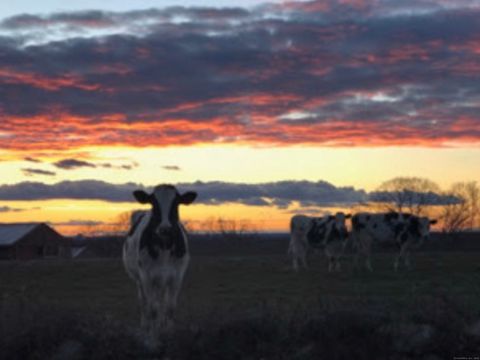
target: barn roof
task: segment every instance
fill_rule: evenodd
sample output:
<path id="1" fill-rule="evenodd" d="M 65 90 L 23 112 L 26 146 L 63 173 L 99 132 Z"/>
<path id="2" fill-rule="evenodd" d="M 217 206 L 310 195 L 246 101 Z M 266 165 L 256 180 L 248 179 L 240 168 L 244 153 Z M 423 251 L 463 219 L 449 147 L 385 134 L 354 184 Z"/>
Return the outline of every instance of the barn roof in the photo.
<path id="1" fill-rule="evenodd" d="M 22 238 L 29 233 L 38 226 L 41 224 L 39 223 L 17 223 L 13 224 L 0 224 L 0 246 L 8 246 L 13 244 Z"/>

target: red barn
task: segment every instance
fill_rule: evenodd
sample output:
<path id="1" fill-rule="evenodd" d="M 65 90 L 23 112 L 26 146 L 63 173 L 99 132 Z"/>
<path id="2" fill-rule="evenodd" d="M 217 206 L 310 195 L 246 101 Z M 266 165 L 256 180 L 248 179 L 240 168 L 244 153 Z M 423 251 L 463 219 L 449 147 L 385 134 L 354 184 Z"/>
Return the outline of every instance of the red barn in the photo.
<path id="1" fill-rule="evenodd" d="M 68 240 L 58 233 L 45 223 L 11 223 L 13 224 L 0 223 L 0 260 L 23 260 L 38 259 L 50 257 L 66 257 L 69 253 Z"/>

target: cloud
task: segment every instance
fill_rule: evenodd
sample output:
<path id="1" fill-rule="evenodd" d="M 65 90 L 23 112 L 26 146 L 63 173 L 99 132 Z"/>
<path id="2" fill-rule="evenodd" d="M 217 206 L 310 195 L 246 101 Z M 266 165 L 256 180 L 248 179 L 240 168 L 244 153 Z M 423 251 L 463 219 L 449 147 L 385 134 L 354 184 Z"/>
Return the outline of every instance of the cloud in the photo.
<path id="1" fill-rule="evenodd" d="M 174 165 L 166 165 L 161 167 L 163 168 L 163 169 L 171 171 L 179 171 L 182 169 L 178 166 Z"/>
<path id="2" fill-rule="evenodd" d="M 440 146 L 480 143 L 479 99 L 480 49 L 480 7 L 477 1 L 384 0 L 294 1 L 244 8 L 175 7 L 124 12 L 89 11 L 40 15 L 25 14 L 5 19 L 0 25 L 0 134 L 8 134 L 1 146 L 14 149 L 71 149 L 76 147 L 104 145 L 161 146 L 206 143 L 245 143 L 277 145 L 306 144 L 329 146 L 358 145 L 363 146 L 408 145 Z"/>
<path id="3" fill-rule="evenodd" d="M 132 183 L 117 185 L 95 180 L 83 180 L 81 181 L 65 181 L 50 185 L 39 182 L 23 182 L 12 185 L 4 185 L 0 186 L 0 200 L 19 200 L 23 201 L 28 200 L 69 199 L 85 199 L 102 200 L 114 202 L 127 202 L 132 201 L 132 191 L 140 187 Z"/>
<path id="4" fill-rule="evenodd" d="M 44 175 L 47 176 L 55 176 L 56 174 L 56 173 L 51 171 L 39 169 L 29 168 L 23 168 L 22 171 L 26 176 Z"/>
<path id="5" fill-rule="evenodd" d="M 196 182 L 192 184 L 179 184 L 179 189 L 185 189 L 194 188 L 198 193 L 198 202 L 209 204 L 238 203 L 247 205 L 264 206 L 274 206 L 280 208 L 286 208 L 298 202 L 301 206 L 347 206 L 362 201 L 365 197 L 365 192 L 351 187 L 336 187 L 328 182 L 320 181 L 316 182 L 304 181 L 284 181 L 254 184 L 250 184 L 219 182 Z"/>
<path id="6" fill-rule="evenodd" d="M 407 190 L 394 192 L 378 191 L 370 193 L 368 197 L 368 201 L 375 202 L 379 202 L 396 203 L 401 202 L 405 205 L 422 205 L 426 206 L 431 205 L 448 205 L 457 204 L 461 202 L 460 198 L 450 195 L 437 194 L 431 191 L 427 192 L 418 192 Z"/>
<path id="7" fill-rule="evenodd" d="M 25 211 L 25 209 L 15 208 L 14 208 L 7 206 L 0 206 L 0 213 L 14 212 L 18 212 Z"/>
<path id="8" fill-rule="evenodd" d="M 24 160 L 28 162 L 37 163 L 41 163 L 42 161 L 36 158 L 30 157 L 25 157 Z"/>
<path id="9" fill-rule="evenodd" d="M 101 221 L 87 220 L 70 220 L 66 222 L 50 222 L 49 224 L 53 225 L 54 226 L 59 226 L 66 227 L 64 226 L 79 227 L 77 226 L 93 227 L 102 225 L 106 225 L 107 223 Z"/>
<path id="10" fill-rule="evenodd" d="M 255 184 L 214 181 L 205 182 L 181 183 L 176 185 L 180 193 L 191 190 L 198 192 L 198 196 L 195 203 L 208 205 L 241 204 L 249 206 L 256 206 L 273 207 L 290 211 L 291 207 L 300 206 L 305 213 L 328 211 L 321 208 L 336 207 L 349 207 L 370 202 L 388 202 L 395 197 L 393 192 L 369 192 L 349 186 L 339 187 L 324 181 L 296 181 L 290 180 Z M 132 194 L 133 190 L 142 189 L 149 192 L 153 189 L 136 183 L 114 184 L 96 180 L 80 180 L 78 181 L 64 181 L 53 184 L 46 184 L 39 182 L 22 182 L 17 184 L 0 186 L 0 200 L 9 201 L 29 201 L 54 199 L 101 200 L 109 202 L 135 202 Z M 408 193 L 408 200 L 412 205 L 420 202 L 425 205 L 444 205 L 458 202 L 458 198 L 430 191 L 426 193 L 414 192 Z"/>
<path id="11" fill-rule="evenodd" d="M 69 170 L 86 167 L 93 168 L 94 168 L 98 167 L 94 164 L 86 161 L 73 159 L 64 159 L 59 161 L 58 161 L 53 164 L 56 167 L 62 169 Z"/>
<path id="12" fill-rule="evenodd" d="M 133 162 L 129 164 L 123 164 L 117 165 L 119 164 L 105 163 L 98 164 L 95 166 L 98 166 L 109 169 L 126 170 L 131 170 L 136 167 L 138 167 L 138 163 L 134 162 Z"/>
<path id="13" fill-rule="evenodd" d="M 346 206 L 363 201 L 366 196 L 365 191 L 355 189 L 351 187 L 338 187 L 323 181 L 316 182 L 302 181 L 286 181 L 257 184 L 227 183 L 216 182 L 199 182 L 178 184 L 179 191 L 196 190 L 199 195 L 196 202 L 211 205 L 234 203 L 257 206 L 272 206 L 280 208 L 286 208 L 297 203 L 303 206 Z M 93 199 L 114 202 L 134 202 L 132 192 L 137 189 L 146 189 L 145 186 L 133 183 L 121 184 L 114 184 L 93 180 L 84 180 L 80 181 L 65 181 L 50 185 L 37 182 L 24 182 L 13 185 L 0 185 L 0 200 L 25 200 L 68 199 Z"/>
<path id="14" fill-rule="evenodd" d="M 66 170 L 72 170 L 80 168 L 97 168 L 99 167 L 107 169 L 126 170 L 130 170 L 136 167 L 138 167 L 138 163 L 133 162 L 126 164 L 114 164 L 109 162 L 105 162 L 95 163 L 90 161 L 73 159 L 71 158 L 67 158 L 54 162 L 53 165 L 58 168 Z"/>

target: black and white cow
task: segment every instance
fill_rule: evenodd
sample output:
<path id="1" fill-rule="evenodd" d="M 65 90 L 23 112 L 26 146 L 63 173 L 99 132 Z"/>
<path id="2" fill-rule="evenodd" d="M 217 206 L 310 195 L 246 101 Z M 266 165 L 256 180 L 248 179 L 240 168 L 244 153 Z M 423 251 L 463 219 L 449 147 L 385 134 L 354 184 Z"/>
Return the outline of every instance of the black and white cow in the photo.
<path id="1" fill-rule="evenodd" d="M 151 210 L 134 212 L 131 217 L 131 228 L 123 247 L 123 261 L 127 272 L 137 285 L 140 304 L 142 329 L 147 333 L 147 341 L 151 346 L 156 346 L 159 334 L 170 329 L 173 324 L 173 315 L 182 281 L 189 262 L 189 254 L 186 231 L 179 218 L 178 208 L 180 204 L 191 204 L 198 195 L 194 192 L 187 192 L 181 195 L 173 185 L 159 185 L 149 194 L 141 190 L 134 191 L 133 195 L 140 204 L 151 204 Z"/>
<path id="2" fill-rule="evenodd" d="M 358 257 L 362 254 L 365 258 L 365 264 L 368 270 L 372 271 L 371 260 L 371 249 L 373 241 L 383 242 L 394 241 L 398 246 L 400 250 L 394 261 L 394 269 L 398 270 L 400 261 L 403 257 L 405 267 L 410 268 L 410 253 L 412 248 L 420 246 L 429 236 L 431 224 L 435 224 L 437 220 L 431 220 L 427 217 L 421 217 L 409 214 L 392 212 L 386 213 L 357 213 L 352 218 L 352 230 L 351 234 L 356 251 L 355 260 L 356 265 L 358 262 Z"/>
<path id="3" fill-rule="evenodd" d="M 298 271 L 299 263 L 307 269 L 307 263 L 306 258 L 308 250 L 312 248 L 315 249 L 323 248 L 328 260 L 328 271 L 340 271 L 340 259 L 348 239 L 348 232 L 344 221 L 352 215 L 339 212 L 334 215 L 330 215 L 321 217 L 311 217 L 303 215 L 296 215 L 291 218 L 290 225 L 290 240 L 288 252 L 292 257 L 294 271 Z"/>

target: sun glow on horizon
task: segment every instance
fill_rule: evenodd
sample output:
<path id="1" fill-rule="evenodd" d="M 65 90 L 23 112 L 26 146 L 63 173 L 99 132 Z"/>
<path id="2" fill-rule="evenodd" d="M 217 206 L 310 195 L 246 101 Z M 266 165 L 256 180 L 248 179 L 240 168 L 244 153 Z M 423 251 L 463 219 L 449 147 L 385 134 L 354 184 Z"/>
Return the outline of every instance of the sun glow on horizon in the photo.
<path id="1" fill-rule="evenodd" d="M 397 176 L 427 177 L 436 182 L 445 190 L 455 181 L 480 181 L 480 148 L 470 148 L 325 148 L 298 146 L 272 148 L 216 145 L 215 146 L 174 146 L 165 148 L 97 147 L 84 148 L 66 153 L 47 152 L 34 154 L 3 152 L 2 157 L 7 160 L 0 162 L 3 185 L 28 181 L 55 184 L 62 181 L 99 180 L 114 184 L 134 183 L 148 187 L 163 183 L 187 183 L 215 181 L 234 183 L 256 184 L 289 180 L 327 181 L 337 187 L 352 187 L 372 191 L 384 181 Z M 52 223 L 64 234 L 75 234 L 97 225 L 109 224 L 113 227 L 121 214 L 142 207 L 133 202 L 111 202 L 96 200 L 59 199 L 26 201 L 1 201 L 0 205 L 12 210 L 0 213 L 0 222 L 20 222 L 39 221 Z M 218 205 L 206 205 L 198 204 L 182 207 L 182 217 L 195 228 L 209 219 L 222 217 L 226 219 L 249 220 L 253 228 L 261 230 L 288 230 L 288 219 L 298 207 L 282 209 L 271 206 L 251 206 L 233 203 L 223 203 Z M 84 161 L 91 165 L 70 169 L 55 168 L 55 163 L 66 157 Z M 54 176 L 27 176 L 21 171 L 26 167 L 54 171 Z M 128 168 L 121 168 L 120 164 L 136 164 Z"/>

